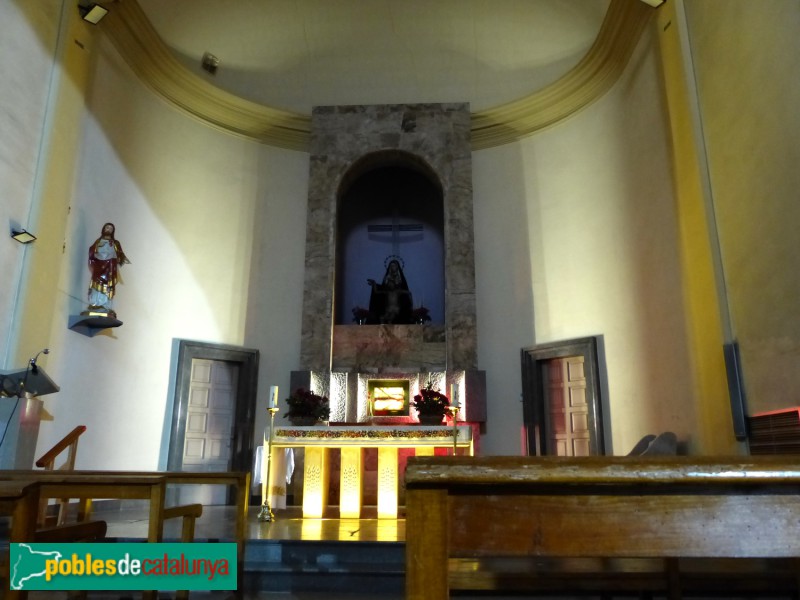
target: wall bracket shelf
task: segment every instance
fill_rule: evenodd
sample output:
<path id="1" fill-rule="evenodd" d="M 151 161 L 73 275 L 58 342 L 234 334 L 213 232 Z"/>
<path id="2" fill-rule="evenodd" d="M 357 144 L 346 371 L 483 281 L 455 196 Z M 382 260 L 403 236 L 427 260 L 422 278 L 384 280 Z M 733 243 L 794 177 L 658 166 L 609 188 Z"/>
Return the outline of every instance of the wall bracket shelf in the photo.
<path id="1" fill-rule="evenodd" d="M 114 317 L 104 316 L 71 315 L 69 318 L 69 329 L 86 336 L 92 337 L 104 330 L 121 326 L 123 322 Z"/>

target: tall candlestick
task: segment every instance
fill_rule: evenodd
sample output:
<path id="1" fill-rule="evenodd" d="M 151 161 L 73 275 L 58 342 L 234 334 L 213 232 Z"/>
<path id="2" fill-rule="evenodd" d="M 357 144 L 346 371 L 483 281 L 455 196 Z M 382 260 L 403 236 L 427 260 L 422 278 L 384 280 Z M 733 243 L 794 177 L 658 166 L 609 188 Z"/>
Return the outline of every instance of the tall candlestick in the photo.
<path id="1" fill-rule="evenodd" d="M 269 487 L 271 475 L 271 463 L 272 441 L 274 430 L 274 421 L 275 415 L 278 411 L 277 402 L 278 387 L 273 385 L 270 389 L 270 398 L 268 403 L 269 423 L 264 435 L 264 442 L 262 460 L 262 505 L 258 516 L 258 520 L 264 522 L 273 522 L 274 516 L 269 501 Z M 270 433 L 267 435 L 267 429 Z"/>
<path id="2" fill-rule="evenodd" d="M 457 453 L 458 423 L 457 418 L 459 410 L 458 384 L 452 383 L 450 387 L 450 391 L 451 405 L 449 409 L 452 417 L 453 433 L 453 445 L 452 452 L 455 457 Z"/>
<path id="3" fill-rule="evenodd" d="M 268 482 L 269 476 L 270 476 L 268 464 L 268 448 L 269 444 L 268 441 L 267 428 L 265 427 L 263 435 L 262 457 L 261 466 L 261 490 L 262 506 L 267 502 Z"/>

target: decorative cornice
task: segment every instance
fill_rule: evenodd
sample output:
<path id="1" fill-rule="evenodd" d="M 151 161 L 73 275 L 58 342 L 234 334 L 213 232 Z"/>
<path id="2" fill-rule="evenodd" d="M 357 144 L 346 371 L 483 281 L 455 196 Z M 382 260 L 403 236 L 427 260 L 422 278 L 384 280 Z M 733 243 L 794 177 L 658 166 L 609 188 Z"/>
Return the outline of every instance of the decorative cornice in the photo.
<path id="1" fill-rule="evenodd" d="M 156 93 L 185 113 L 219 129 L 281 148 L 304 151 L 308 149 L 311 120 L 309 116 L 273 108 L 249 101 L 216 87 L 193 73 L 179 62 L 155 30 L 136 0 L 106 0 L 110 13 L 98 24 L 137 76 Z M 473 150 L 493 147 L 515 141 L 563 120 L 602 96 L 619 78 L 654 10 L 639 0 L 611 0 L 606 16 L 596 39 L 586 56 L 567 74 L 546 88 L 516 101 L 493 108 L 473 113 L 471 124 Z"/>
<path id="2" fill-rule="evenodd" d="M 117 50 L 138 77 L 155 92 L 182 111 L 208 124 L 226 131 L 272 145 L 293 150 L 307 150 L 309 141 L 310 117 L 257 104 L 222 90 L 196 75 L 179 62 L 155 30 L 136 0 L 119 0 L 103 3 L 109 7 L 109 13 L 98 25 L 106 33 Z"/>

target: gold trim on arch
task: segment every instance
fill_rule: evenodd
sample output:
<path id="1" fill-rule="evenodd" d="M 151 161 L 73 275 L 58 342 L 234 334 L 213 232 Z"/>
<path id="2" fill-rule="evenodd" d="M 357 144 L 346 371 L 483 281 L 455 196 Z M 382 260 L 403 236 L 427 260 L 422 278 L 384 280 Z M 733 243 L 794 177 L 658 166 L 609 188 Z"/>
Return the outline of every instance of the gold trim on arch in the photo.
<path id="1" fill-rule="evenodd" d="M 136 0 L 105 1 L 110 13 L 97 25 L 107 34 L 117 50 L 138 77 L 155 92 L 182 111 L 216 128 L 280 148 L 308 151 L 311 120 L 308 116 L 255 103 L 220 89 L 193 73 L 178 61 L 154 28 Z M 563 77 L 539 91 L 507 104 L 473 113 L 471 129 L 473 150 L 489 148 L 515 141 L 561 121 L 598 99 L 616 82 L 626 65 L 654 10 L 639 0 L 612 0 L 595 42 L 583 59 Z"/>

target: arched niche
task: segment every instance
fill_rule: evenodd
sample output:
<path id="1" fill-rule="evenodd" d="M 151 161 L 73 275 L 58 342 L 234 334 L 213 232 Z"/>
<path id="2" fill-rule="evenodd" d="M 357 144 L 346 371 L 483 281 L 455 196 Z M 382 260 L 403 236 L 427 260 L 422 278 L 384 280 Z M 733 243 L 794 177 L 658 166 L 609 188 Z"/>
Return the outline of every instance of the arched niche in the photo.
<path id="1" fill-rule="evenodd" d="M 398 259 L 408 285 L 413 308 L 427 308 L 431 324 L 445 324 L 445 272 L 444 212 L 442 186 L 432 169 L 417 156 L 401 151 L 384 151 L 368 154 L 355 163 L 344 176 L 339 190 L 336 230 L 336 275 L 334 324 L 349 324 L 355 322 L 354 308 L 369 310 L 371 289 L 367 282 L 369 278 L 381 283 L 390 260 Z M 380 324 L 383 316 L 373 311 L 365 318 L 366 324 Z M 410 324 L 414 322 L 413 315 L 404 315 L 404 320 L 397 320 L 394 324 Z"/>
<path id="2" fill-rule="evenodd" d="M 300 360 L 301 372 L 325 373 L 335 369 L 357 370 L 368 367 L 361 359 L 369 359 L 369 368 L 376 372 L 420 370 L 470 371 L 477 368 L 477 348 L 470 131 L 470 110 L 466 103 L 446 104 L 374 105 L 314 107 L 312 114 Z M 336 326 L 337 251 L 337 231 L 342 198 L 366 173 L 390 166 L 420 173 L 441 189 L 442 223 L 444 246 L 444 324 L 423 327 L 397 326 L 349 327 L 353 322 Z M 357 340 L 337 338 L 337 332 L 345 328 L 359 331 Z M 413 334 L 421 338 L 419 346 L 407 344 L 404 337 Z M 382 271 L 386 254 L 380 253 L 378 263 Z M 353 308 L 342 300 L 344 315 Z M 382 278 L 382 272 L 371 277 Z"/>

